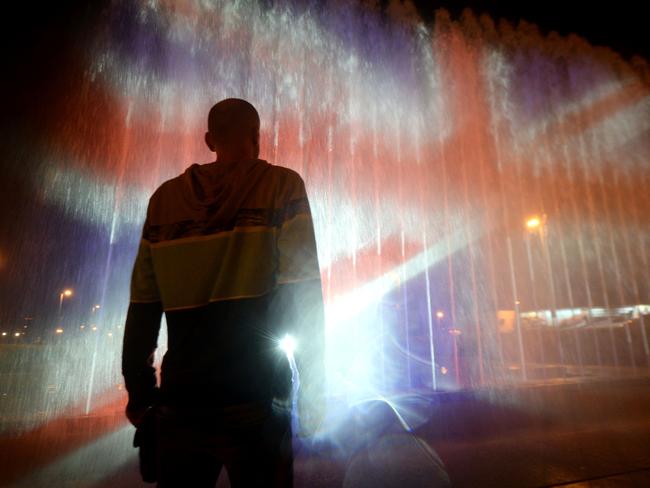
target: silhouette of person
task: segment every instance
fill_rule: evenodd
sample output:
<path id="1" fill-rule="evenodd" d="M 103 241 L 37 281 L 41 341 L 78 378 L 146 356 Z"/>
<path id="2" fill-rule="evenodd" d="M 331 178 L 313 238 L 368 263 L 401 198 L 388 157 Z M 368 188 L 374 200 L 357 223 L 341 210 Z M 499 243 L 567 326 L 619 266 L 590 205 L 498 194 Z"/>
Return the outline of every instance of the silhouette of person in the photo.
<path id="1" fill-rule="evenodd" d="M 140 446 L 141 472 L 145 481 L 157 481 L 160 487 L 214 486 L 224 466 L 232 486 L 292 486 L 293 474 L 291 415 L 292 374 L 289 358 L 277 345 L 289 333 L 296 343 L 295 362 L 300 378 L 298 401 L 300 435 L 314 434 L 322 414 L 324 337 L 323 304 L 312 218 L 303 180 L 296 172 L 258 159 L 260 120 L 256 108 L 242 99 L 226 99 L 211 107 L 205 142 L 217 155 L 215 163 L 190 166 L 184 173 L 162 184 L 151 197 L 131 280 L 131 295 L 124 335 L 122 369 L 129 398 L 125 414 L 137 429 L 133 445 Z M 168 349 L 163 359 L 159 389 L 153 361 L 163 311 L 168 329 Z"/>

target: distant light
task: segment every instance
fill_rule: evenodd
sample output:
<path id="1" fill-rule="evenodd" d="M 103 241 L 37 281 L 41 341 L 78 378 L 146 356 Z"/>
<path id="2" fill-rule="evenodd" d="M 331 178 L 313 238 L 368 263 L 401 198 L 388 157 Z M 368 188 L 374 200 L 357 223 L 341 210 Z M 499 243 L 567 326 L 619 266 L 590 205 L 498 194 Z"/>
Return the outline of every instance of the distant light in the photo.
<path id="1" fill-rule="evenodd" d="M 536 229 L 540 227 L 541 223 L 541 218 L 537 216 L 529 217 L 526 221 L 526 227 L 531 231 Z"/>
<path id="2" fill-rule="evenodd" d="M 83 330 L 85 329 L 85 325 L 80 325 L 80 329 Z"/>
<path id="3" fill-rule="evenodd" d="M 92 331 L 97 331 L 97 326 L 92 326 Z"/>
<path id="4" fill-rule="evenodd" d="M 65 331 L 61 328 L 57 328 L 55 331 L 56 334 L 61 334 Z"/>
<path id="5" fill-rule="evenodd" d="M 7 332 L 2 332 L 2 336 L 7 336 Z"/>
<path id="6" fill-rule="evenodd" d="M 72 289 L 66 289 L 62 292 L 63 296 L 68 297 L 72 296 L 73 292 Z"/>
<path id="7" fill-rule="evenodd" d="M 19 337 L 21 334 L 20 332 L 16 332 L 14 335 L 15 337 Z"/>
<path id="8" fill-rule="evenodd" d="M 291 335 L 287 334 L 279 341 L 279 348 L 290 358 L 292 357 L 296 347 L 296 341 Z"/>
<path id="9" fill-rule="evenodd" d="M 108 337 L 112 337 L 113 336 L 112 332 L 108 332 L 107 335 Z"/>
<path id="10" fill-rule="evenodd" d="M 438 319 L 442 319 L 444 316 L 444 312 L 439 310 L 439 311 L 436 312 L 436 316 Z"/>
<path id="11" fill-rule="evenodd" d="M 441 372 L 444 376 L 445 375 L 448 373 L 448 369 L 446 367 L 442 366 L 441 368 Z"/>
<path id="12" fill-rule="evenodd" d="M 458 336 L 462 334 L 461 330 L 456 328 L 449 329 L 449 334 L 456 336 Z"/>

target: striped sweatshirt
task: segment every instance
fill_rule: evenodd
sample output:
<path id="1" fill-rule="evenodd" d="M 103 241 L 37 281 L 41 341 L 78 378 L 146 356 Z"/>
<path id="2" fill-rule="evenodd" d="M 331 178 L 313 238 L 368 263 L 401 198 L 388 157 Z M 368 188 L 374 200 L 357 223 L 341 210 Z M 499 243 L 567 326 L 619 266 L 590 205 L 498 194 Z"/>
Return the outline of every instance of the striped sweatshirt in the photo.
<path id="1" fill-rule="evenodd" d="M 286 397 L 290 389 L 290 373 L 287 360 L 278 347 L 278 340 L 288 332 L 297 339 L 296 358 L 301 377 L 302 405 L 321 400 L 324 379 L 323 368 L 324 342 L 323 306 L 315 239 L 309 204 L 303 181 L 295 171 L 260 160 L 229 163 L 194 164 L 179 176 L 162 184 L 151 197 L 131 280 L 131 295 L 124 336 L 122 367 L 131 408 L 150 405 L 157 394 L 153 354 L 156 348 L 162 313 L 165 313 L 168 331 L 168 349 L 162 363 L 160 390 L 163 402 L 191 405 L 230 405 L 254 401 L 268 403 L 275 397 Z"/>

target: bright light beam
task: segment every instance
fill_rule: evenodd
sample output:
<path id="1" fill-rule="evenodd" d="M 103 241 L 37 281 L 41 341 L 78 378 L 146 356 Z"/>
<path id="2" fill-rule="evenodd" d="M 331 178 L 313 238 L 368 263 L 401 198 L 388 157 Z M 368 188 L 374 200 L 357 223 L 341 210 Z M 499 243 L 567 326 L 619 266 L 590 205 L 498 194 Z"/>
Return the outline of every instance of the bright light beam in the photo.
<path id="1" fill-rule="evenodd" d="M 337 299 L 326 308 L 327 315 L 328 329 L 336 329 L 338 324 L 342 324 L 346 321 L 358 315 L 396 287 L 394 276 L 402 276 L 404 281 L 408 281 L 424 271 L 429 266 L 433 266 L 447 256 L 447 248 L 445 240 L 441 239 L 415 256 L 382 275 L 378 278 Z M 466 233 L 459 230 L 453 233 L 450 239 L 451 247 L 449 251 L 453 253 L 468 244 L 463 236 Z"/>
<path id="2" fill-rule="evenodd" d="M 279 341 L 279 348 L 286 354 L 288 359 L 290 360 L 293 358 L 294 352 L 296 348 L 296 341 L 291 335 L 287 334 Z"/>

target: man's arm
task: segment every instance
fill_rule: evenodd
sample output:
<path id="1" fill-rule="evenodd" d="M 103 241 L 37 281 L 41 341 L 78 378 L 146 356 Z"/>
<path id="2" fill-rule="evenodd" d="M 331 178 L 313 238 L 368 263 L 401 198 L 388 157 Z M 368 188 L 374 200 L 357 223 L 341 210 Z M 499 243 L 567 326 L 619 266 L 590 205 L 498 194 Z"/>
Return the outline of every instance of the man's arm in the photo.
<path id="1" fill-rule="evenodd" d="M 124 335 L 122 361 L 122 371 L 129 396 L 126 412 L 128 418 L 136 427 L 140 422 L 145 412 L 155 401 L 157 395 L 156 376 L 156 371 L 153 365 L 155 352 L 162 314 L 162 306 L 159 295 L 152 263 L 150 245 L 144 238 L 141 242 L 134 266 L 131 283 L 131 300 L 127 315 Z"/>
<path id="2" fill-rule="evenodd" d="M 286 212 L 278 237 L 278 287 L 277 294 L 282 312 L 279 318 L 281 322 L 280 329 L 294 336 L 296 342 L 295 359 L 300 378 L 300 387 L 298 393 L 298 407 L 302 434 L 311 435 L 317 431 L 324 412 L 326 379 L 325 374 L 325 330 L 323 301 L 315 235 L 309 204 L 302 180 L 298 179 Z"/>
<path id="3" fill-rule="evenodd" d="M 155 402 L 157 393 L 156 369 L 153 365 L 162 312 L 160 301 L 155 303 L 130 303 L 127 315 L 123 344 L 122 371 L 129 397 L 126 412 L 127 416 L 132 423 L 137 426 L 146 410 Z"/>

